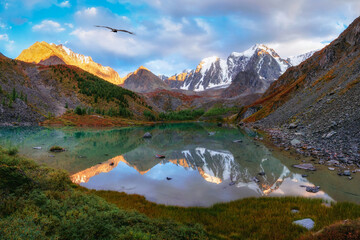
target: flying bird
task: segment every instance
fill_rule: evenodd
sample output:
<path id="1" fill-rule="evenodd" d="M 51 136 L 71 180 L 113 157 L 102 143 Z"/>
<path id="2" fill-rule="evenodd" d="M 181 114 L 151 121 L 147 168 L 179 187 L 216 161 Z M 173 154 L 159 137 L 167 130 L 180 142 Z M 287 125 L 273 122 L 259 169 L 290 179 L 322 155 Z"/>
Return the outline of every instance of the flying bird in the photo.
<path id="1" fill-rule="evenodd" d="M 117 33 L 118 31 L 128 33 L 134 35 L 134 33 L 126 30 L 120 29 L 116 29 L 106 26 L 101 26 L 95 25 L 95 27 L 98 27 L 110 29 L 112 32 Z"/>

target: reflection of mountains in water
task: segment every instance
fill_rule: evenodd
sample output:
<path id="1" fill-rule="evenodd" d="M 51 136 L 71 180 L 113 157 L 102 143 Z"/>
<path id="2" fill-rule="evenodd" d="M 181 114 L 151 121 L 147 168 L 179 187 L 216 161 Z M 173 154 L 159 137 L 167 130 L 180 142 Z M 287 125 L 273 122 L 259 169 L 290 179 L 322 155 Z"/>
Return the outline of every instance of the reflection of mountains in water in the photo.
<path id="1" fill-rule="evenodd" d="M 150 168 L 142 169 L 131 162 L 131 153 L 128 158 L 126 154 L 115 157 L 103 163 L 92 167 L 78 173 L 72 175 L 72 181 L 78 184 L 88 182 L 90 178 L 101 173 L 105 173 L 110 171 L 116 167 L 122 162 L 133 168 L 143 175 L 149 172 L 154 166 L 164 164 L 175 164 L 187 169 L 197 170 L 202 177 L 208 182 L 216 184 L 224 183 L 228 184 L 230 183 L 239 187 L 247 187 L 261 194 L 268 194 L 277 189 L 281 184 L 284 178 L 290 176 L 290 171 L 276 159 L 271 157 L 258 160 L 238 162 L 230 151 L 223 150 L 212 150 L 200 147 L 193 148 L 195 149 L 173 152 L 168 160 L 157 160 L 152 162 L 153 164 Z M 264 171 L 267 175 L 263 176 L 257 175 L 260 171 Z M 260 180 L 259 182 L 254 182 L 254 177 Z"/>

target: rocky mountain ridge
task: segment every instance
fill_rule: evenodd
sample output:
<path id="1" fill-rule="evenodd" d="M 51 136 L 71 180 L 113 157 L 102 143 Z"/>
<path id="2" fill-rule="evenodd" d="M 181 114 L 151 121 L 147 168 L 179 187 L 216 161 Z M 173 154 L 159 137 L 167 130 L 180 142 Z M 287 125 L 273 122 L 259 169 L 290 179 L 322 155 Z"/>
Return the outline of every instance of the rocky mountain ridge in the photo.
<path id="1" fill-rule="evenodd" d="M 124 80 L 123 80 L 115 70 L 109 67 L 105 67 L 93 61 L 91 57 L 80 54 L 74 52 L 68 48 L 62 45 L 51 44 L 44 42 L 36 42 L 31 46 L 27 49 L 23 50 L 19 56 L 15 59 L 30 63 L 37 63 L 45 65 L 52 65 L 63 64 L 76 66 L 101 78 L 112 83 L 117 85 L 122 84 Z"/>
<path id="2" fill-rule="evenodd" d="M 233 52 L 226 60 L 215 57 L 204 58 L 199 64 L 195 70 L 184 70 L 182 73 L 174 75 L 165 80 L 171 88 L 175 88 L 185 90 L 202 91 L 213 88 L 224 88 L 228 87 L 239 72 L 250 71 L 255 71 L 262 82 L 261 88 L 254 89 L 254 92 L 260 93 L 264 92 L 270 84 L 274 81 L 290 67 L 295 63 L 298 64 L 299 61 L 311 56 L 311 54 L 306 54 L 286 60 L 282 58 L 272 49 L 262 44 L 257 44 L 243 52 Z M 295 62 L 293 63 L 289 62 L 288 60 Z"/>
<path id="3" fill-rule="evenodd" d="M 11 59 L 0 54 L 0 125 L 36 125 L 48 118 L 60 116 L 68 110 L 72 111 L 77 107 L 94 110 L 89 114 L 95 114 L 95 108 L 98 113 L 96 113 L 101 121 L 101 115 L 130 117 L 139 119 L 143 119 L 143 111 L 148 110 L 146 101 L 140 96 L 130 91 L 114 85 L 87 72 L 77 67 L 65 65 L 60 65 L 48 66 L 30 63 Z"/>
<path id="4" fill-rule="evenodd" d="M 140 66 L 135 72 L 129 73 L 124 79 L 124 83 L 121 85 L 125 88 L 136 92 L 142 93 L 155 91 L 161 89 L 169 89 L 168 85 L 162 80 L 157 76 L 152 73 L 151 71 L 146 68 L 142 66 Z"/>
<path id="5" fill-rule="evenodd" d="M 310 150 L 305 154 L 319 154 L 321 160 L 337 160 L 350 163 L 360 160 L 360 140 L 359 136 L 360 122 L 360 24 L 360 16 L 335 40 L 301 64 L 286 71 L 278 80 L 273 83 L 260 100 L 246 107 L 239 115 L 244 121 L 249 122 L 257 121 L 261 126 L 269 128 L 280 128 L 284 134 L 283 136 L 278 135 L 274 138 L 281 138 L 290 145 L 290 140 L 298 140 L 293 142 L 295 147 L 303 147 Z M 305 152 L 301 148 L 299 152 Z"/>

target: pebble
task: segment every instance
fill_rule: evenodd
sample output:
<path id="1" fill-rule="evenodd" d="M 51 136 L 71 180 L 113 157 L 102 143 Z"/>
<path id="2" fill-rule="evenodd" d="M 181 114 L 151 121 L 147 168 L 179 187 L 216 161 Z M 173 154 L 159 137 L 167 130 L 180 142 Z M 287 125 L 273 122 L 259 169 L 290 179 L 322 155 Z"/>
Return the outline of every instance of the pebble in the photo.
<path id="1" fill-rule="evenodd" d="M 306 191 L 308 192 L 315 193 L 319 192 L 320 188 L 319 186 L 312 187 L 308 186 L 307 188 L 306 186 Z"/>
<path id="2" fill-rule="evenodd" d="M 308 218 L 299 220 L 293 222 L 293 224 L 301 226 L 307 229 L 308 230 L 310 230 L 314 228 L 315 223 L 312 219 Z"/>
<path id="3" fill-rule="evenodd" d="M 306 170 L 315 171 L 316 171 L 316 169 L 313 165 L 309 163 L 304 163 L 306 164 L 299 164 L 293 165 L 293 167 Z"/>
<path id="4" fill-rule="evenodd" d="M 152 137 L 151 133 L 147 132 L 143 135 L 143 138 L 151 138 Z"/>
<path id="5" fill-rule="evenodd" d="M 291 209 L 291 213 L 298 213 L 300 211 L 297 209 Z"/>
<path id="6" fill-rule="evenodd" d="M 257 177 L 253 177 L 252 180 L 257 183 L 261 182 L 260 181 Z"/>
<path id="7" fill-rule="evenodd" d="M 328 167 L 328 168 L 330 171 L 334 171 L 336 169 L 332 167 Z"/>

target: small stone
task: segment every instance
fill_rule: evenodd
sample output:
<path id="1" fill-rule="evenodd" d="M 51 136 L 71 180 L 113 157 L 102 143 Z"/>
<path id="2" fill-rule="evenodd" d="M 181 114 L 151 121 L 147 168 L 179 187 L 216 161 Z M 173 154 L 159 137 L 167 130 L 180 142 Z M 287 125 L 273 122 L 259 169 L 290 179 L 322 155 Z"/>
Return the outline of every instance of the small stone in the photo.
<path id="1" fill-rule="evenodd" d="M 33 147 L 33 149 L 40 150 L 43 148 L 41 147 Z"/>
<path id="2" fill-rule="evenodd" d="M 333 131 L 329 132 L 329 133 L 325 135 L 325 138 L 329 139 L 330 138 L 336 134 L 336 132 L 334 131 Z"/>
<path id="3" fill-rule="evenodd" d="M 345 170 L 343 173 L 344 176 L 351 176 L 351 172 L 349 170 Z"/>
<path id="4" fill-rule="evenodd" d="M 288 128 L 289 129 L 294 129 L 298 127 L 298 125 L 294 123 L 291 123 Z"/>
<path id="5" fill-rule="evenodd" d="M 153 136 L 148 132 L 146 132 L 143 136 L 143 138 L 150 138 Z"/>
<path id="6" fill-rule="evenodd" d="M 316 168 L 310 163 L 304 163 L 306 164 L 301 164 L 293 165 L 293 167 L 306 170 L 315 171 L 316 171 Z"/>
<path id="7" fill-rule="evenodd" d="M 233 143 L 240 143 L 244 141 L 241 140 L 234 140 Z"/>
<path id="8" fill-rule="evenodd" d="M 257 183 L 261 182 L 260 181 L 257 177 L 253 177 L 252 180 Z"/>
<path id="9" fill-rule="evenodd" d="M 229 183 L 229 186 L 232 186 L 236 184 L 236 183 L 237 182 L 233 181 Z"/>
<path id="10" fill-rule="evenodd" d="M 307 188 L 306 186 L 306 191 L 308 192 L 315 193 L 319 192 L 320 187 L 319 186 L 313 187 L 308 186 Z"/>
<path id="11" fill-rule="evenodd" d="M 298 140 L 296 139 L 292 139 L 294 140 L 290 140 L 292 141 L 290 142 L 292 146 L 296 147 L 296 146 L 301 144 L 302 143 Z"/>
<path id="12" fill-rule="evenodd" d="M 258 175 L 263 176 L 265 175 L 265 172 L 259 172 Z"/>
<path id="13" fill-rule="evenodd" d="M 352 177 L 348 177 L 349 180 L 352 180 L 354 178 Z"/>
<path id="14" fill-rule="evenodd" d="M 326 164 L 329 165 L 339 165 L 340 164 L 339 161 L 335 160 L 329 160 L 329 162 L 328 160 Z"/>
<path id="15" fill-rule="evenodd" d="M 301 226 L 307 229 L 308 230 L 310 230 L 314 228 L 315 223 L 312 219 L 308 218 L 299 220 L 293 222 L 293 224 Z"/>
<path id="16" fill-rule="evenodd" d="M 303 179 L 304 178 L 308 177 L 308 175 L 306 174 L 302 174 Z"/>
<path id="17" fill-rule="evenodd" d="M 291 209 L 291 213 L 299 213 L 299 210 L 297 209 Z"/>
<path id="18" fill-rule="evenodd" d="M 334 171 L 336 169 L 332 167 L 328 167 L 328 168 L 330 171 Z"/>

